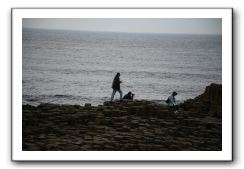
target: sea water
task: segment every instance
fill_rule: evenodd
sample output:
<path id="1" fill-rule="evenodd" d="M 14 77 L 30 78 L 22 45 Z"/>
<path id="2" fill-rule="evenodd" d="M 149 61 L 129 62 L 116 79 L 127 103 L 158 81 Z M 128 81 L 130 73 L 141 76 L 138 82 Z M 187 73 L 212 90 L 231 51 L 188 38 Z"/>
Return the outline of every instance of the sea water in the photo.
<path id="1" fill-rule="evenodd" d="M 222 83 L 222 35 L 159 34 L 120 33 L 112 32 L 91 32 L 63 30 L 28 29 L 23 27 L 22 40 L 22 76 L 23 104 L 37 105 L 41 103 L 72 104 L 78 104 L 91 103 L 94 105 L 98 105 L 110 99 L 112 92 L 111 86 L 113 79 L 117 72 L 121 73 L 121 89 L 124 95 L 131 90 L 135 95 L 135 99 L 143 99 L 163 102 L 175 90 L 178 94 L 175 98 L 180 101 L 195 97 L 204 92 L 205 87 L 212 83 Z M 116 93 L 115 99 L 119 99 L 119 93 Z"/>

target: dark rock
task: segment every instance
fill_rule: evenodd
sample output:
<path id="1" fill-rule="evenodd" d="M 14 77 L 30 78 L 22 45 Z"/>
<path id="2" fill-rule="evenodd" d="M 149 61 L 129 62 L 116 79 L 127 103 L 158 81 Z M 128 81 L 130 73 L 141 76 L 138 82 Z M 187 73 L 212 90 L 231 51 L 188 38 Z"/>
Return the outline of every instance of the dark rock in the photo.
<path id="1" fill-rule="evenodd" d="M 185 110 L 193 112 L 196 112 L 195 116 L 203 117 L 204 116 L 211 116 L 215 117 L 222 118 L 222 85 L 220 84 L 211 84 L 211 85 L 206 87 L 205 92 L 199 96 L 198 96 L 194 99 L 190 99 L 185 101 L 184 103 L 180 104 L 180 108 L 181 107 Z"/>
<path id="2" fill-rule="evenodd" d="M 140 100 L 121 102 L 106 102 L 102 105 L 95 107 L 88 103 L 83 106 L 77 105 L 61 105 L 45 103 L 38 106 L 23 105 L 22 118 L 23 151 L 28 151 L 114 151 L 118 150 L 123 151 L 222 151 L 222 125 L 221 121 L 222 107 L 222 90 L 221 85 L 212 84 L 206 88 L 204 93 L 194 99 L 189 99 L 180 105 L 182 111 L 178 114 L 171 113 L 166 106 L 157 104 L 146 100 Z"/>
<path id="3" fill-rule="evenodd" d="M 85 103 L 85 107 L 91 107 L 91 104 L 89 103 Z"/>

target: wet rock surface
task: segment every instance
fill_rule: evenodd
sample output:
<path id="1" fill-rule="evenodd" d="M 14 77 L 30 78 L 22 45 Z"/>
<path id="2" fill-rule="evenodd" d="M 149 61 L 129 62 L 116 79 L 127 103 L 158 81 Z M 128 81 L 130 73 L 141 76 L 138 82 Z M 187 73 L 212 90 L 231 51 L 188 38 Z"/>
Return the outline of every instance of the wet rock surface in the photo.
<path id="1" fill-rule="evenodd" d="M 37 106 L 23 105 L 23 134 L 23 151 L 218 151 L 222 150 L 222 132 L 221 113 L 219 108 L 221 104 L 220 94 L 210 87 L 207 87 L 204 94 L 194 99 L 187 101 L 181 105 L 182 109 L 177 115 L 169 111 L 167 106 L 154 103 L 149 101 L 143 100 L 120 102 L 105 102 L 104 105 L 100 105 L 95 107 L 89 104 L 84 106 L 76 105 L 66 105 L 44 104 Z M 217 97 L 214 102 L 208 99 Z M 217 93 L 216 96 L 212 93 Z"/>

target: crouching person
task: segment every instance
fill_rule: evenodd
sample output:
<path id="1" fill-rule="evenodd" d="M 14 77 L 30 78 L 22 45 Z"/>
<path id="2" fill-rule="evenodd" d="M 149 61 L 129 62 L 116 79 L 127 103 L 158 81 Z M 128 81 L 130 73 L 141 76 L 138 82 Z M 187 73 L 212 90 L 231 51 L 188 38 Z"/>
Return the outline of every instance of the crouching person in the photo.
<path id="1" fill-rule="evenodd" d="M 131 93 L 133 92 L 128 92 L 123 98 L 123 100 L 133 100 L 135 95 L 136 94 Z"/>

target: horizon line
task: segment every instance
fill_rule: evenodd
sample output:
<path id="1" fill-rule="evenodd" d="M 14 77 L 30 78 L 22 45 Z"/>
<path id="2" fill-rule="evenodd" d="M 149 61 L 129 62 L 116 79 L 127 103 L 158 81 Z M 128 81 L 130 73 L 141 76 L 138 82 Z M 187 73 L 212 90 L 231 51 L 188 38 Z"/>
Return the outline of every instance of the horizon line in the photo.
<path id="1" fill-rule="evenodd" d="M 159 34 L 166 35 L 164 34 L 173 35 L 222 35 L 222 33 L 175 33 L 171 32 L 173 33 L 161 32 L 132 32 L 134 31 L 130 32 L 124 31 L 125 32 L 121 31 L 113 31 L 97 30 L 85 30 L 71 29 L 67 29 L 51 28 L 44 28 L 28 27 L 22 27 L 22 29 L 29 29 L 46 30 L 52 30 L 63 31 L 67 31 L 84 32 L 88 32 L 105 33 L 117 33 L 134 34 Z"/>

